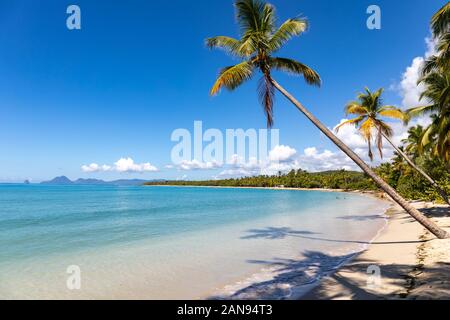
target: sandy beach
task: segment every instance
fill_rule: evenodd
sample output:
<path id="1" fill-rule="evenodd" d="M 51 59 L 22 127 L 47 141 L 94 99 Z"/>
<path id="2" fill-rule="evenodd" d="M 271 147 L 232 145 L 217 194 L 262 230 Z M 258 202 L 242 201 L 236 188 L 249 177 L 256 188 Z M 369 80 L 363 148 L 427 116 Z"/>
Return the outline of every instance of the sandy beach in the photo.
<path id="1" fill-rule="evenodd" d="M 304 300 L 328 299 L 337 300 L 380 299 L 450 299 L 450 239 L 440 240 L 435 238 L 419 224 L 412 219 L 399 207 L 393 205 L 387 213 L 389 221 L 386 227 L 367 249 L 337 271 L 323 278 L 318 285 L 300 298 Z M 450 211 L 448 207 L 427 202 L 414 202 L 414 206 L 423 212 L 443 228 L 450 230 Z"/>

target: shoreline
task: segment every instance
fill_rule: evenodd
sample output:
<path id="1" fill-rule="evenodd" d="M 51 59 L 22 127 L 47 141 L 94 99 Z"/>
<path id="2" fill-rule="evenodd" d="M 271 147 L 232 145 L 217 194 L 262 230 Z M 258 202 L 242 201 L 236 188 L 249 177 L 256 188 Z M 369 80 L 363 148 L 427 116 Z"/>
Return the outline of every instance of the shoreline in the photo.
<path id="1" fill-rule="evenodd" d="M 387 212 L 388 222 L 386 226 L 368 247 L 340 268 L 322 279 L 306 293 L 295 298 L 302 300 L 375 300 L 398 299 L 450 299 L 450 239 L 441 240 L 436 239 L 424 228 L 399 207 L 394 202 Z M 449 208 L 442 205 L 437 205 L 430 202 L 411 202 L 418 209 L 431 213 L 431 218 L 442 227 L 450 230 L 450 221 Z M 436 211 L 440 213 L 433 216 Z"/>
<path id="2" fill-rule="evenodd" d="M 363 190 L 344 190 L 340 189 L 304 188 L 204 186 L 176 186 L 158 185 L 169 187 L 254 189 L 312 191 L 350 193 L 355 193 L 385 201 L 389 201 L 391 205 L 383 213 L 386 218 L 386 223 L 368 245 L 362 251 L 354 253 L 332 271 L 311 283 L 291 288 L 292 294 L 285 299 L 296 300 L 375 300 L 398 299 L 450 299 L 450 239 L 442 240 L 436 239 L 422 226 L 412 218 L 400 207 L 381 191 Z M 412 205 L 424 212 L 440 226 L 450 231 L 450 208 L 432 202 L 416 201 L 410 201 Z"/>
<path id="3" fill-rule="evenodd" d="M 369 249 L 371 245 L 389 226 L 389 212 L 395 205 L 382 191 L 362 190 L 351 190 L 339 189 L 317 188 L 290 188 L 268 187 L 246 187 L 224 186 L 200 186 L 178 185 L 174 186 L 170 185 L 152 185 L 150 186 L 163 187 L 196 188 L 238 189 L 274 190 L 277 191 L 307 191 L 330 192 L 356 194 L 389 203 L 388 208 L 377 213 L 384 218 L 384 224 L 377 232 L 375 236 L 365 244 L 363 249 L 352 252 L 349 252 L 347 257 L 341 262 L 333 268 L 333 271 L 326 273 L 306 284 L 294 285 L 290 288 L 291 292 L 288 296 L 278 297 L 282 299 L 295 300 L 301 299 L 317 287 L 321 285 L 323 279 L 336 272 L 350 263 L 365 251 Z M 250 278 L 261 276 L 267 279 L 277 276 L 279 272 L 275 269 L 265 268 L 254 274 Z M 227 299 L 237 299 L 232 296 L 241 290 L 229 291 L 227 295 L 213 295 L 211 299 Z M 253 281 L 248 281 L 248 279 L 244 279 L 239 282 L 244 282 L 248 287 L 252 286 Z M 210 299 L 211 295 L 206 294 L 200 299 Z M 259 278 L 255 283 L 261 280 Z M 225 287 L 234 285 L 230 284 Z M 238 297 L 237 300 L 242 299 Z"/>
<path id="4" fill-rule="evenodd" d="M 291 188 L 283 187 L 285 188 L 277 187 L 256 187 L 234 186 L 203 186 L 181 185 L 143 185 L 143 187 L 164 187 L 187 188 L 194 188 L 231 189 L 251 189 L 259 190 L 292 191 L 312 191 L 327 192 L 350 193 L 355 193 L 368 196 L 373 196 L 379 199 L 392 202 L 388 196 L 384 192 L 380 191 L 370 190 L 358 190 L 342 189 L 320 188 Z"/>
<path id="5" fill-rule="evenodd" d="M 153 185 L 145 187 L 166 187 L 189 188 L 235 189 L 248 189 L 263 190 L 286 191 L 307 191 L 330 192 L 356 194 L 389 203 L 388 208 L 378 213 L 383 217 L 385 222 L 383 226 L 378 230 L 376 234 L 361 250 L 353 252 L 349 252 L 347 257 L 332 270 L 309 283 L 296 286 L 294 285 L 290 288 L 291 292 L 288 296 L 278 297 L 282 299 L 295 300 L 307 299 L 308 300 L 318 300 L 321 298 L 310 295 L 323 285 L 327 278 L 349 265 L 365 252 L 369 250 L 373 243 L 383 235 L 389 227 L 391 221 L 390 217 L 390 213 L 396 209 L 396 204 L 386 195 L 382 191 L 362 190 L 350 190 L 340 189 L 318 188 L 291 188 L 269 187 L 247 187 L 225 186 L 207 186 L 173 185 Z M 276 269 L 261 269 L 258 273 L 253 274 L 250 278 L 257 278 L 261 276 L 267 279 L 272 277 L 276 277 L 278 273 Z M 212 297 L 222 299 L 230 296 L 232 300 L 237 298 L 232 298 L 240 289 L 230 291 L 225 295 L 214 295 Z M 251 287 L 253 282 L 256 283 L 260 280 L 241 279 L 246 285 L 244 286 Z M 200 299 L 210 299 L 212 295 L 206 294 Z M 227 286 L 234 286 L 232 283 Z"/>

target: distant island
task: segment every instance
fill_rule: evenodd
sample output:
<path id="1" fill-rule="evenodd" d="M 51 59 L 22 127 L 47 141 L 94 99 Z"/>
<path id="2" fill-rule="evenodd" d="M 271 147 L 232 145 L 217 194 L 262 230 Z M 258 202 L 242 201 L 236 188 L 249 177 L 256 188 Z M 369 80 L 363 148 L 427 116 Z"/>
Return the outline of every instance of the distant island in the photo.
<path id="1" fill-rule="evenodd" d="M 41 184 L 50 185 L 108 185 L 125 186 L 129 186 L 142 185 L 145 183 L 155 183 L 161 180 L 153 180 L 131 179 L 122 179 L 111 181 L 106 181 L 98 179 L 82 179 L 82 178 L 72 181 L 68 177 L 64 176 L 60 176 L 48 181 L 41 182 Z"/>

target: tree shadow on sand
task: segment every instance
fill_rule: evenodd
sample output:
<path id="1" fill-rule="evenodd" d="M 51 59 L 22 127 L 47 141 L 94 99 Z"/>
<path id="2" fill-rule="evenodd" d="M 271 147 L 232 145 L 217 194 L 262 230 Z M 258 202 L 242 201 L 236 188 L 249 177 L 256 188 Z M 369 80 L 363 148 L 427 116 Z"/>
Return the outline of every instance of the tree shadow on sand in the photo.
<path id="1" fill-rule="evenodd" d="M 287 237 L 296 237 L 305 239 L 312 240 L 327 242 L 345 243 L 366 244 L 389 244 L 412 243 L 422 243 L 426 240 L 410 241 L 379 242 L 375 241 L 374 242 L 366 241 L 354 240 L 338 239 L 334 239 L 316 236 L 320 234 L 318 233 L 308 231 L 304 231 L 294 230 L 288 227 L 267 227 L 262 229 L 251 229 L 246 231 L 248 234 L 240 238 L 247 240 L 254 239 L 263 239 L 274 240 L 283 239 Z"/>
<path id="2" fill-rule="evenodd" d="M 383 216 L 379 215 L 350 215 L 348 216 L 344 216 L 336 217 L 336 219 L 345 220 L 364 221 L 372 220 L 376 220 L 385 219 Z"/>
<path id="3" fill-rule="evenodd" d="M 288 227 L 268 227 L 264 229 L 251 229 L 246 231 L 250 234 L 249 235 L 241 237 L 241 239 L 255 239 L 262 238 L 271 240 L 282 239 L 286 238 L 288 236 L 298 236 L 315 235 L 319 233 L 308 231 L 300 231 L 294 230 Z"/>
<path id="4" fill-rule="evenodd" d="M 400 299 L 404 298 L 419 299 L 450 299 L 450 292 L 446 286 L 436 294 L 435 289 L 419 290 L 410 294 L 410 290 L 417 284 L 410 274 L 416 266 L 399 264 L 379 265 L 381 273 L 381 281 L 380 286 L 396 284 L 399 290 L 384 291 L 378 287 L 371 287 L 368 281 L 372 275 L 368 270 L 372 265 L 377 265 L 376 261 L 366 260 L 358 261 L 360 252 L 347 255 L 333 256 L 317 251 L 305 251 L 300 259 L 294 259 L 274 258 L 270 260 L 247 260 L 248 263 L 257 264 L 273 270 L 273 277 L 269 280 L 253 283 L 240 289 L 229 296 L 213 296 L 208 299 L 255 300 L 280 300 L 296 298 L 306 300 L 354 299 L 371 300 Z M 443 275 L 447 274 L 450 266 L 446 264 L 427 268 L 428 279 L 442 279 Z M 344 266 L 351 258 L 353 262 Z"/>
<path id="5" fill-rule="evenodd" d="M 435 218 L 450 217 L 450 207 L 446 206 L 441 206 L 437 207 L 427 208 L 422 208 L 418 210 L 423 213 L 426 217 L 431 218 Z M 410 216 L 406 215 L 400 219 L 404 220 L 409 223 L 417 223 L 417 221 Z"/>
<path id="6" fill-rule="evenodd" d="M 209 299 L 226 299 L 247 300 L 252 299 L 263 300 L 267 299 L 272 300 L 286 299 L 290 297 L 294 294 L 293 289 L 312 284 L 322 275 L 331 272 L 354 255 L 332 256 L 316 251 L 308 251 L 303 254 L 303 258 L 298 260 L 292 259 L 275 258 L 272 260 L 248 260 L 247 263 L 257 264 L 271 269 L 275 274 L 272 279 L 255 283 L 241 289 L 230 296 L 218 296 L 212 297 Z"/>
<path id="7" fill-rule="evenodd" d="M 422 212 L 428 217 L 450 217 L 450 207 L 434 207 L 432 208 L 426 208 L 419 210 Z"/>

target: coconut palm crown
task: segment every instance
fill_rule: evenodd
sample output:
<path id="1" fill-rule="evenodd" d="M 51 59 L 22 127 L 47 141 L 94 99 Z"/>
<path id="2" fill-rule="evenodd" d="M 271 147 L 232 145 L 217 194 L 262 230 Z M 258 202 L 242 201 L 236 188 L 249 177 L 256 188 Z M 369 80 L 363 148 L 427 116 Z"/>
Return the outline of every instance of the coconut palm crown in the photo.
<path id="1" fill-rule="evenodd" d="M 389 138 L 393 135 L 393 131 L 389 124 L 383 121 L 380 117 L 386 117 L 406 121 L 406 115 L 399 109 L 394 106 L 386 105 L 383 106 L 381 96 L 383 89 L 380 89 L 375 92 L 371 92 L 368 88 L 365 88 L 365 92 L 361 93 L 357 96 L 358 100 L 348 103 L 345 108 L 346 115 L 352 114 L 357 116 L 356 118 L 345 121 L 335 128 L 338 132 L 340 128 L 347 125 L 354 125 L 358 127 L 361 135 L 368 143 L 368 154 L 370 159 L 373 160 L 373 156 L 371 143 L 374 137 L 381 159 L 383 156 L 382 150 L 383 144 L 383 135 Z"/>
<path id="2" fill-rule="evenodd" d="M 226 67 L 221 70 L 217 79 L 211 90 L 210 95 L 217 95 L 223 86 L 229 90 L 234 90 L 247 80 L 251 79 L 255 72 L 260 71 L 262 75 L 259 84 L 259 96 L 266 115 L 268 128 L 273 125 L 273 108 L 274 86 L 272 82 L 271 72 L 273 69 L 290 73 L 296 75 L 302 75 L 308 84 L 320 86 L 321 82 L 320 76 L 313 69 L 302 63 L 292 59 L 272 56 L 294 36 L 298 36 L 307 30 L 308 24 L 306 19 L 299 17 L 288 19 L 277 29 L 276 24 L 275 8 L 270 4 L 255 0 L 238 0 L 235 4 L 237 22 L 240 28 L 240 39 L 224 36 L 219 36 L 206 39 L 206 45 L 210 48 L 218 48 L 224 50 L 240 60 L 236 65 Z"/>
<path id="3" fill-rule="evenodd" d="M 408 134 L 407 138 L 403 139 L 401 142 L 404 144 L 406 153 L 414 158 L 417 158 L 420 154 L 420 144 L 422 137 L 424 133 L 424 129 L 421 125 L 417 125 L 417 126 L 410 127 L 408 130 Z"/>
<path id="4" fill-rule="evenodd" d="M 441 7 L 433 16 L 431 20 L 431 26 L 433 33 L 435 36 L 439 36 L 450 31 L 449 26 L 450 28 L 450 2 L 448 2 L 448 3 Z"/>
<path id="5" fill-rule="evenodd" d="M 425 114 L 431 114 L 432 118 L 432 124 L 427 127 L 421 139 L 420 148 L 434 144 L 433 153 L 445 161 L 450 161 L 450 69 L 443 69 L 442 72 L 436 71 L 431 72 L 421 79 L 421 83 L 426 87 L 421 95 L 421 99 L 425 100 L 428 104 L 412 108 L 407 111 L 411 117 L 416 117 Z"/>
<path id="6" fill-rule="evenodd" d="M 422 77 L 434 70 L 441 69 L 450 69 L 450 2 L 447 2 L 432 18 L 431 23 L 431 27 L 434 37 L 437 42 L 435 48 L 437 53 L 427 59 L 424 66 L 422 70 Z"/>

